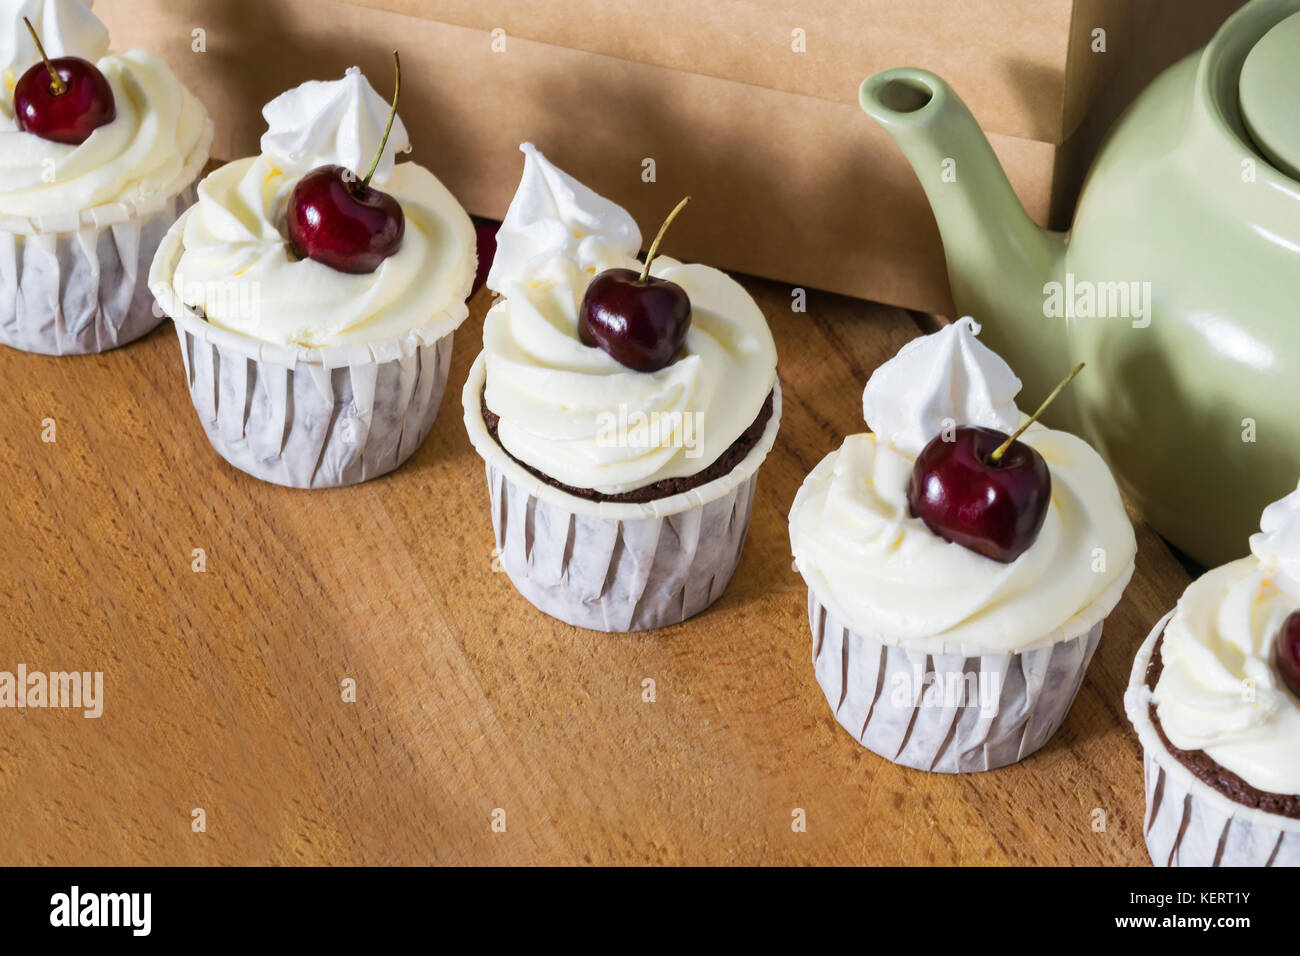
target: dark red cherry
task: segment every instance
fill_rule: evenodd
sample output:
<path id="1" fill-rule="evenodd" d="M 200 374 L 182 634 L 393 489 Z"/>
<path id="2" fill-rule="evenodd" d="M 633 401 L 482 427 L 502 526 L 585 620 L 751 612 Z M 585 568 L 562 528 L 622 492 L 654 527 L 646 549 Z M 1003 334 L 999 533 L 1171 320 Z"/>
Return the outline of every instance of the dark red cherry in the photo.
<path id="1" fill-rule="evenodd" d="M 669 213 L 652 243 L 640 272 L 623 268 L 610 269 L 596 275 L 585 291 L 578 313 L 578 335 L 583 344 L 602 349 L 620 363 L 637 371 L 652 372 L 665 367 L 674 360 L 685 339 L 691 323 L 691 302 L 684 288 L 671 281 L 651 276 L 649 270 L 667 229 L 689 200 L 686 196 Z"/>
<path id="2" fill-rule="evenodd" d="M 476 234 L 477 264 L 476 275 L 472 286 L 471 295 L 484 285 L 491 268 L 496 249 L 496 236 L 500 223 L 476 218 L 474 222 Z"/>
<path id="3" fill-rule="evenodd" d="M 405 219 L 400 203 L 392 196 L 365 184 L 351 171 L 341 166 L 332 165 L 314 168 L 300 179 L 291 194 L 288 210 L 288 232 L 291 245 L 298 257 L 312 259 L 345 273 L 372 273 L 400 248 L 404 232 Z"/>
<path id="4" fill-rule="evenodd" d="M 663 368 L 672 362 L 685 339 L 691 320 L 691 303 L 685 290 L 675 282 L 651 276 L 642 279 L 639 273 L 631 269 L 615 268 L 599 273 L 587 287 L 579 310 L 578 333 L 583 344 L 600 348 L 622 364 L 637 371 L 650 372 Z"/>
<path id="5" fill-rule="evenodd" d="M 399 54 L 394 50 L 395 88 L 386 128 L 368 172 L 361 179 L 353 171 L 338 165 L 319 166 L 303 176 L 292 191 L 287 210 L 287 228 L 290 245 L 299 257 L 313 259 L 341 272 L 354 274 L 373 273 L 384 260 L 394 255 L 401 247 L 405 226 L 404 212 L 396 198 L 370 186 L 371 181 L 384 154 L 394 123 L 400 91 L 401 71 Z"/>
<path id="6" fill-rule="evenodd" d="M 97 129 L 113 121 L 116 115 L 115 100 L 111 87 L 103 73 L 92 62 L 76 57 L 62 57 L 34 64 L 20 78 L 14 89 L 14 115 L 17 128 L 47 140 L 70 145 L 80 145 Z M 60 80 L 56 83 L 50 71 L 51 67 Z"/>
<path id="7" fill-rule="evenodd" d="M 1300 696 L 1300 609 L 1293 612 L 1286 618 L 1274 644 L 1274 658 L 1275 664 L 1283 680 L 1293 693 Z"/>
<path id="8" fill-rule="evenodd" d="M 911 512 L 938 536 L 1002 563 L 1012 562 L 1032 546 L 1042 528 L 1051 498 L 1051 474 L 1045 461 L 1035 449 L 1017 440 L 1010 443 L 999 459 L 992 457 L 1010 436 L 996 429 L 964 425 L 955 429 L 952 441 L 941 435 L 931 440 L 916 459 L 906 490 Z"/>

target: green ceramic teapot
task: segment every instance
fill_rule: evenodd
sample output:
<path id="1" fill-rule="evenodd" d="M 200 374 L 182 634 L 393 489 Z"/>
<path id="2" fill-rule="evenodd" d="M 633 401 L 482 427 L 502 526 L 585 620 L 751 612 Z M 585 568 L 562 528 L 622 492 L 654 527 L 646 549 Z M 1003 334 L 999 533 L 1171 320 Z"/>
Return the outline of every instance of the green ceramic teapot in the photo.
<path id="1" fill-rule="evenodd" d="M 860 104 L 898 143 L 922 182 L 942 233 L 954 301 L 985 326 L 981 337 L 1004 356 L 1024 381 L 1021 405 L 1032 408 L 1080 360 L 1090 365 L 1053 406 L 1049 421 L 1087 437 L 1109 461 L 1128 497 L 1156 530 L 1206 565 L 1243 555 L 1264 506 L 1294 489 L 1300 474 L 1300 0 L 1253 0 L 1228 20 L 1204 50 L 1177 63 L 1156 79 L 1116 122 L 1086 180 L 1069 234 L 1041 230 L 1024 213 L 986 139 L 963 102 L 940 78 L 919 69 L 894 69 L 867 78 L 860 90 Z"/>

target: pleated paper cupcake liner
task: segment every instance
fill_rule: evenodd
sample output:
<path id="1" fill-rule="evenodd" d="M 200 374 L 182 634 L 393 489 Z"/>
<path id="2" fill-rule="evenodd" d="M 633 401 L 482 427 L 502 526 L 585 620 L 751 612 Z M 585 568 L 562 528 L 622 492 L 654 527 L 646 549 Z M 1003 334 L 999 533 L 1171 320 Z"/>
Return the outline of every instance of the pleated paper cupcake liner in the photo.
<path id="1" fill-rule="evenodd" d="M 1156 644 L 1173 612 L 1158 623 L 1138 652 L 1125 698 L 1125 708 L 1143 746 L 1146 801 L 1144 836 L 1153 863 L 1158 866 L 1300 866 L 1300 821 L 1241 804 L 1202 781 L 1168 751 L 1150 717 L 1151 692 L 1146 685 L 1146 672 Z"/>
<path id="2" fill-rule="evenodd" d="M 320 488 L 351 485 L 386 474 L 404 463 L 420 446 L 434 424 L 449 375 L 454 329 L 469 312 L 461 301 L 423 328 L 399 338 L 373 344 L 313 349 L 273 345 L 211 325 L 173 293 L 171 280 L 181 253 L 182 216 L 160 246 L 149 284 L 175 325 L 192 402 L 213 448 L 231 465 L 262 480 L 291 487 Z M 435 338 L 428 330 L 443 330 Z"/>
<path id="3" fill-rule="evenodd" d="M 643 631 L 679 623 L 705 610 L 723 594 L 738 564 L 749 523 L 759 467 L 775 442 L 781 411 L 779 384 L 774 387 L 773 412 L 762 435 L 746 457 L 727 475 L 686 492 L 644 503 L 595 502 L 568 494 L 531 475 L 508 455 L 485 428 L 480 407 L 486 364 L 480 354 L 471 371 L 462 395 L 468 437 L 484 460 L 499 562 L 518 591 L 538 609 L 568 624 L 606 632 Z"/>
<path id="4" fill-rule="evenodd" d="M 809 586 L 808 605 L 815 676 L 838 722 L 862 745 L 892 762 L 924 771 L 950 773 L 987 771 L 1019 762 L 1043 747 L 1061 726 L 1076 696 L 1101 637 L 1104 618 L 1129 580 L 1122 575 L 1096 603 L 1105 611 L 1075 616 L 1085 629 L 1019 653 L 936 654 L 892 644 L 858 633 Z"/>
<path id="5" fill-rule="evenodd" d="M 176 181 L 177 187 L 141 203 L 119 202 L 96 207 L 83 213 L 30 218 L 0 217 L 0 343 L 29 352 L 54 355 L 98 353 L 122 346 L 152 331 L 166 318 L 155 310 L 147 279 L 155 251 L 171 226 L 195 200 L 197 181 L 208 159 L 213 130 L 211 121 Z"/>

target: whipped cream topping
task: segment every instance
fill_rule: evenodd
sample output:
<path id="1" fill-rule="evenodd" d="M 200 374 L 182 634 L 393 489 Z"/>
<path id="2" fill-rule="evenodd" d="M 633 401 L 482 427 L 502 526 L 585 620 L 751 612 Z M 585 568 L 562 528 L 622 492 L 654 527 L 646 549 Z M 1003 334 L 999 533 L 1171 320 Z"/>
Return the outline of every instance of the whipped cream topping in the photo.
<path id="1" fill-rule="evenodd" d="M 1286 688 L 1272 663 L 1273 644 L 1286 617 L 1300 606 L 1300 601 L 1276 586 L 1273 572 L 1251 556 L 1211 570 L 1187 587 L 1165 631 L 1161 645 L 1162 673 L 1152 696 L 1162 728 L 1170 741 L 1181 750 L 1200 750 L 1259 790 L 1283 794 L 1300 794 L 1300 701 Z"/>
<path id="2" fill-rule="evenodd" d="M 1011 434 L 1022 419 L 1014 400 L 1022 385 L 1005 361 L 976 338 L 981 328 L 971 317 L 964 317 L 934 333 L 911 341 L 872 374 L 863 393 L 864 419 L 877 438 L 914 457 L 948 424 L 991 427 Z"/>
<path id="3" fill-rule="evenodd" d="M 1208 756 L 1261 791 L 1300 795 L 1300 701 L 1283 682 L 1273 662 L 1275 641 L 1287 616 L 1300 607 L 1300 589 L 1295 588 L 1297 521 L 1300 492 L 1295 492 L 1265 509 L 1261 521 L 1262 532 L 1251 537 L 1253 555 L 1209 571 L 1186 588 L 1163 634 L 1161 647 L 1162 673 L 1151 696 L 1167 738 L 1181 750 L 1203 750 Z"/>
<path id="4" fill-rule="evenodd" d="M 763 314 L 745 290 L 727 275 L 711 267 L 656 257 L 650 274 L 682 285 L 692 302 L 692 320 L 679 359 L 663 369 L 645 374 L 625 367 L 602 350 L 584 345 L 577 336 L 578 307 L 596 270 L 613 267 L 637 268 L 636 260 L 609 260 L 584 270 L 571 260 L 559 258 L 531 271 L 532 281 L 490 309 L 484 325 L 488 408 L 500 416 L 497 439 L 513 457 L 568 485 L 616 495 L 665 479 L 693 475 L 712 464 L 753 422 L 776 381 L 776 351 Z"/>
<path id="5" fill-rule="evenodd" d="M 379 95 L 357 66 L 348 69 L 340 81 L 310 81 L 287 91 L 266 104 L 262 111 L 269 128 L 260 141 L 261 154 L 286 173 L 301 175 L 321 165 L 337 165 L 353 171 L 361 178 L 366 174 L 383 139 L 391 104 Z M 372 180 L 377 185 L 385 185 L 394 170 L 396 152 L 410 152 L 411 147 L 406 129 L 398 115 Z"/>
<path id="6" fill-rule="evenodd" d="M 109 35 L 106 27 L 91 11 L 92 3 L 78 0 L 0 0 L 0 73 L 6 93 L 11 93 L 19 78 L 32 66 L 41 60 L 39 52 L 23 22 L 24 18 L 30 20 L 50 57 L 76 56 L 94 62 L 108 53 Z"/>
<path id="7" fill-rule="evenodd" d="M 1132 574 L 1137 545 L 1114 479 L 1097 452 L 1075 435 L 1034 425 L 1020 439 L 1043 455 L 1052 476 L 1052 500 L 1038 538 L 1018 559 L 1006 565 L 944 540 L 911 515 L 906 492 L 917 449 L 941 432 L 948 417 L 957 425 L 980 424 L 1011 431 L 1022 420 L 1007 389 L 1015 379 L 1005 365 L 970 347 L 977 328 L 972 323 L 945 329 L 912 342 L 874 374 L 864 396 L 864 408 L 884 434 L 855 434 L 820 462 L 802 484 L 790 513 L 791 544 L 797 567 L 817 596 L 862 635 L 927 652 L 970 654 L 1016 652 L 1078 636 L 1111 611 Z M 883 383 L 890 383 L 896 394 L 886 397 Z"/>
<path id="8" fill-rule="evenodd" d="M 666 479 L 693 475 L 711 465 L 755 420 L 776 380 L 776 350 L 764 316 L 744 288 L 720 270 L 660 256 L 653 261 L 650 274 L 679 284 L 691 298 L 692 320 L 679 358 L 661 370 L 643 373 L 624 366 L 601 349 L 584 345 L 577 335 L 578 311 L 588 284 L 598 272 L 614 267 L 636 269 L 640 232 L 627 212 L 556 169 L 527 143 L 524 178 L 498 237 L 498 250 L 489 286 L 507 293 L 487 314 L 484 327 L 487 408 L 499 416 L 498 441 L 512 456 L 564 484 L 616 495 Z"/>
<path id="9" fill-rule="evenodd" d="M 309 83 L 311 97 L 278 102 L 315 103 L 322 115 L 306 115 L 279 107 L 265 111 L 274 124 L 263 141 L 279 151 L 287 143 L 314 144 L 297 153 L 293 172 L 279 164 L 284 157 L 258 156 L 231 163 L 210 174 L 199 186 L 199 200 L 184 219 L 183 251 L 171 280 L 174 292 L 188 305 L 201 310 L 211 324 L 270 343 L 311 348 L 378 343 L 415 332 L 422 341 L 432 341 L 455 329 L 469 313 L 465 303 L 476 269 L 475 234 L 467 213 L 430 171 L 411 161 L 391 166 L 382 187 L 401 203 L 406 222 L 401 248 L 370 274 L 348 274 L 293 254 L 284 229 L 285 208 L 302 172 L 321 164 L 346 165 L 352 148 L 364 149 L 373 132 L 368 120 L 352 127 L 347 135 L 328 136 L 322 116 L 345 116 L 347 123 L 378 108 L 337 110 L 341 101 L 357 102 L 358 78 L 350 74 L 335 83 Z M 372 153 L 380 139 L 373 136 Z"/>
<path id="10" fill-rule="evenodd" d="M 485 284 L 495 292 L 508 295 L 507 281 L 520 279 L 529 269 L 558 257 L 572 260 L 584 271 L 599 263 L 635 258 L 643 240 L 636 222 L 624 208 L 599 195 L 548 161 L 530 142 L 519 147 L 526 157 L 522 178 L 496 236 L 497 250 Z"/>
<path id="11" fill-rule="evenodd" d="M 174 194 L 189 183 L 180 181 L 194 152 L 204 142 L 209 123 L 204 107 L 179 83 L 167 65 L 155 55 L 140 50 L 101 57 L 97 63 L 115 93 L 116 119 L 97 129 L 81 145 L 55 143 L 16 128 L 10 95 L 0 100 L 0 216 L 38 217 L 80 212 L 112 202 L 141 204 L 157 196 Z"/>

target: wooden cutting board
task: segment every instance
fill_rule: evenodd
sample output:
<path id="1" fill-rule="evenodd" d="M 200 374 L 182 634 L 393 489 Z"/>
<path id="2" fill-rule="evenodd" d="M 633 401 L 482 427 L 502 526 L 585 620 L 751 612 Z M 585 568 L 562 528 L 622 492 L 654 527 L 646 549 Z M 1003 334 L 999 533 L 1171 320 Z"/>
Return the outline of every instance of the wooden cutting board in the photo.
<path id="1" fill-rule="evenodd" d="M 182 361 L 170 323 L 135 345 L 97 357 L 55 359 L 0 349 L 6 408 L 0 445 L 0 669 L 103 671 L 103 717 L 62 710 L 0 710 L 0 864 L 792 864 L 1145 864 L 1141 754 L 1120 701 L 1136 647 L 1189 579 L 1152 531 L 1138 524 L 1139 564 L 1065 726 L 1044 750 L 1018 766 L 959 778 L 901 769 L 863 749 L 837 725 L 813 677 L 803 583 L 792 567 L 785 519 L 801 479 L 849 433 L 862 430 L 860 392 L 870 372 L 934 319 L 810 291 L 805 314 L 792 312 L 789 286 L 745 279 L 770 321 L 779 349 L 784 412 L 779 439 L 761 474 L 744 558 L 724 599 L 700 617 L 665 631 L 621 637 L 574 629 L 535 612 L 495 567 L 483 467 L 466 439 L 458 399 L 491 299 L 480 290 L 456 339 L 452 376 L 437 424 L 418 454 L 396 473 L 356 488 L 306 492 L 264 484 L 230 468 L 209 448 L 183 382 Z M 355 680 L 355 703 L 344 700 L 344 680 Z"/>

